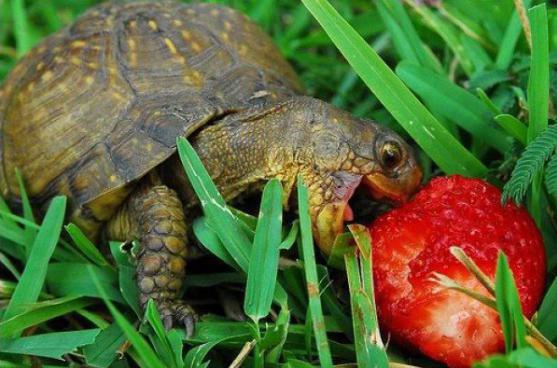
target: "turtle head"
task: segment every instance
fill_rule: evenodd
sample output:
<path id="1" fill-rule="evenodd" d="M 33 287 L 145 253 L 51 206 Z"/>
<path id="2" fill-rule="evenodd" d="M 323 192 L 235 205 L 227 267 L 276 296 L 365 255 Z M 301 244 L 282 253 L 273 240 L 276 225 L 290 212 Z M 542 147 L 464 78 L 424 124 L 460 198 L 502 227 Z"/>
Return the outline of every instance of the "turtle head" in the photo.
<path id="1" fill-rule="evenodd" d="M 311 114 L 307 115 L 305 126 L 307 143 L 300 143 L 305 149 L 300 160 L 301 164 L 299 170 L 309 190 L 310 204 L 310 213 L 312 220 L 314 236 L 322 251 L 329 253 L 337 235 L 344 231 L 344 222 L 353 220 L 353 212 L 348 202 L 358 187 L 375 200 L 399 204 L 407 201 L 420 185 L 422 174 L 410 146 L 399 136 L 389 129 L 368 120 L 358 119 L 319 100 L 311 99 Z"/>

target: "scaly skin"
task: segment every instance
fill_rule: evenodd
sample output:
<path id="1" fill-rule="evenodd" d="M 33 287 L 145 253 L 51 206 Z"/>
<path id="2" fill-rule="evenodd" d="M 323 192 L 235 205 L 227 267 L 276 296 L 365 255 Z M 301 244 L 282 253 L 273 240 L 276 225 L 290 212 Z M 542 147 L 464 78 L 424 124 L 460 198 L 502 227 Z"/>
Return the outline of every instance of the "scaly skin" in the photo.
<path id="1" fill-rule="evenodd" d="M 280 179 L 286 192 L 284 197 L 287 204 L 297 175 L 301 175 L 309 188 L 310 198 L 310 212 L 316 242 L 324 253 L 329 253 L 335 236 L 343 229 L 348 200 L 356 186 L 364 182 L 376 196 L 385 196 L 394 200 L 404 200 L 420 185 L 421 173 L 408 146 L 394 133 L 371 122 L 357 119 L 321 101 L 306 97 L 297 97 L 278 105 L 260 110 L 249 110 L 228 115 L 191 137 L 192 144 L 220 191 L 228 201 L 241 194 L 261 188 L 263 183 L 272 178 Z M 173 157 L 158 170 L 160 177 L 150 174 L 130 196 L 126 204 L 109 223 L 107 230 L 110 238 L 125 240 L 139 239 L 142 247 L 138 261 L 137 273 L 142 305 L 151 297 L 157 302 L 168 327 L 174 323 L 185 324 L 189 332 L 195 317 L 191 309 L 177 298 L 185 274 L 186 236 L 185 213 L 198 204 L 177 157 Z M 381 154 L 386 141 L 397 145 L 401 155 L 395 166 L 387 167 Z M 176 193 L 163 184 L 175 189 Z"/>
<path id="2" fill-rule="evenodd" d="M 198 318 L 192 308 L 179 300 L 185 272 L 187 249 L 186 223 L 182 203 L 175 191 L 164 185 L 159 184 L 157 178 L 153 175 L 149 175 L 130 197 L 129 201 L 116 216 L 107 230 L 109 237 L 116 239 L 126 239 L 135 238 L 139 240 L 141 247 L 137 259 L 137 282 L 140 293 L 140 304 L 144 309 L 149 299 L 153 299 L 158 308 L 164 323 L 167 328 L 177 323 L 185 326 L 188 334 L 192 334 L 194 321 Z"/>
<path id="3" fill-rule="evenodd" d="M 88 11 L 71 25 L 45 39 L 18 62 L 0 90 L 0 193 L 14 203 L 19 200 L 19 187 L 13 171 L 18 167 L 27 186 L 27 193 L 38 207 L 47 205 L 54 195 L 67 195 L 70 219 L 96 241 L 104 228 L 111 238 L 127 241 L 137 239 L 143 244 L 137 272 L 143 300 L 154 297 L 168 322 L 187 322 L 176 288 L 184 273 L 185 263 L 173 261 L 187 244 L 185 236 L 173 228 L 195 214 L 189 210 L 196 203 L 175 153 L 176 136 L 185 136 L 191 140 L 222 193 L 230 200 L 245 192 L 258 189 L 270 178 L 280 178 L 289 198 L 298 173 L 309 187 L 314 234 L 320 248 L 327 254 L 335 237 L 343 227 L 343 221 L 350 218 L 349 197 L 360 182 L 370 188 L 375 196 L 398 200 L 405 199 L 418 185 L 421 175 L 408 146 L 395 134 L 371 122 L 358 119 L 317 100 L 299 95 L 303 93 L 293 69 L 265 33 L 245 16 L 231 9 L 214 4 L 184 4 L 168 2 L 133 2 L 125 5 L 108 2 Z M 159 209 L 167 207 L 168 215 L 159 218 Z"/>
<path id="4" fill-rule="evenodd" d="M 362 181 L 377 198 L 386 197 L 391 200 L 402 201 L 412 194 L 418 186 L 421 179 L 421 172 L 414 158 L 410 147 L 395 133 L 370 121 L 355 118 L 347 113 L 317 99 L 299 96 L 262 111 L 252 110 L 231 115 L 191 137 L 192 144 L 221 192 L 229 200 L 247 191 L 260 188 L 264 182 L 272 178 L 280 178 L 285 189 L 287 202 L 293 188 L 297 175 L 301 175 L 309 189 L 310 205 L 314 234 L 318 244 L 325 253 L 329 253 L 336 234 L 342 230 L 344 212 L 352 190 Z M 396 144 L 400 152 L 399 162 L 392 168 L 386 167 L 381 156 L 381 150 L 387 142 Z M 189 187 L 177 159 L 172 170 L 168 170 L 179 183 L 177 189 Z M 195 203 L 191 190 L 187 189 L 181 194 L 186 203 Z M 178 179 L 175 174 L 182 174 Z"/>

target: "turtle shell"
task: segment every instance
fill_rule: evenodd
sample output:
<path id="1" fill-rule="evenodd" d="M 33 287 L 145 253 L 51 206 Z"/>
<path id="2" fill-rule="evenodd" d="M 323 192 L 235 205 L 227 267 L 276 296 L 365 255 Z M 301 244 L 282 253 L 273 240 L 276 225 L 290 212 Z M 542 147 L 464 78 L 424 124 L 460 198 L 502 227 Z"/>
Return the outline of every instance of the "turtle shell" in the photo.
<path id="1" fill-rule="evenodd" d="M 72 25 L 44 40 L 17 64 L 0 91 L 0 163 L 0 188 L 5 197 L 17 197 L 19 193 L 14 171 L 18 168 L 25 179 L 29 195 L 41 204 L 56 194 L 67 194 L 75 210 L 96 201 L 94 216 L 99 220 L 107 220 L 122 202 L 135 182 L 175 153 L 176 136 L 187 136 L 208 122 L 228 112 L 281 100 L 300 92 L 300 85 L 294 72 L 267 35 L 256 25 L 239 12 L 213 4 L 188 5 L 175 3 L 133 3 L 124 5 L 106 4 L 91 9 Z"/>

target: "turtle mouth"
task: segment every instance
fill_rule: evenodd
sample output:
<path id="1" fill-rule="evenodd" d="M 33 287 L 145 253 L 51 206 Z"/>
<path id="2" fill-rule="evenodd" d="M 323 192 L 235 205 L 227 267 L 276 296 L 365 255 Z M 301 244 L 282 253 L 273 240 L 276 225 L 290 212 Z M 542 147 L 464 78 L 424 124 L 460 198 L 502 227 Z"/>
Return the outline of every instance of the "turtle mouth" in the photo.
<path id="1" fill-rule="evenodd" d="M 386 177 L 381 174 L 373 173 L 365 176 L 349 174 L 344 174 L 340 179 L 341 184 L 335 187 L 335 200 L 324 205 L 315 220 L 315 238 L 320 249 L 326 254 L 330 254 L 337 236 L 345 231 L 345 225 L 356 220 L 367 223 L 371 222 L 372 214 L 369 210 L 385 210 L 385 205 L 396 206 L 408 201 L 418 188 L 421 181 L 421 172 L 417 170 L 401 180 Z M 379 203 L 383 204 L 383 208 L 378 208 Z M 357 206 L 362 201 L 363 206 Z"/>
<path id="2" fill-rule="evenodd" d="M 350 222 L 354 220 L 354 212 L 349 203 L 350 200 L 360 185 L 362 180 L 362 176 L 353 175 L 344 179 L 343 184 L 335 187 L 335 200 L 324 205 L 319 212 L 314 222 L 314 236 L 317 244 L 322 251 L 326 254 L 330 254 L 337 235 L 343 232 L 345 223 Z"/>

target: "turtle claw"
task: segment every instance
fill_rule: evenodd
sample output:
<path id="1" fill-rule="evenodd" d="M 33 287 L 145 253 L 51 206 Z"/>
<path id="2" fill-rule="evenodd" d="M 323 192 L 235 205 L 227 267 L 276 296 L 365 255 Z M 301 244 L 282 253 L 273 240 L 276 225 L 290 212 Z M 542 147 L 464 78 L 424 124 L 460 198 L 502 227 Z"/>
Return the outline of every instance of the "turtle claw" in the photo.
<path id="1" fill-rule="evenodd" d="M 186 338 L 190 338 L 193 334 L 195 330 L 195 324 L 200 319 L 192 307 L 182 302 L 178 301 L 179 302 L 163 302 L 159 307 L 164 327 L 167 331 L 174 327 L 181 326 L 185 327 Z"/>

